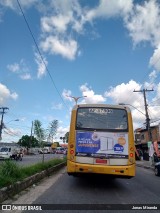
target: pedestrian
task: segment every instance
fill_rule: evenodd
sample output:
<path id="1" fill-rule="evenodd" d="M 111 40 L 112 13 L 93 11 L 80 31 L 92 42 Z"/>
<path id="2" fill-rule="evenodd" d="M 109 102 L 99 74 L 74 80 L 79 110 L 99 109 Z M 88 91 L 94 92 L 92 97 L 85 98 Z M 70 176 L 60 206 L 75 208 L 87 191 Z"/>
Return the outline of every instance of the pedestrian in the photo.
<path id="1" fill-rule="evenodd" d="M 153 166 L 154 164 L 154 152 L 155 152 L 153 143 L 152 141 L 149 149 L 149 155 L 150 165 Z"/>
<path id="2" fill-rule="evenodd" d="M 140 148 L 139 151 L 140 160 L 143 160 L 143 152 Z"/>

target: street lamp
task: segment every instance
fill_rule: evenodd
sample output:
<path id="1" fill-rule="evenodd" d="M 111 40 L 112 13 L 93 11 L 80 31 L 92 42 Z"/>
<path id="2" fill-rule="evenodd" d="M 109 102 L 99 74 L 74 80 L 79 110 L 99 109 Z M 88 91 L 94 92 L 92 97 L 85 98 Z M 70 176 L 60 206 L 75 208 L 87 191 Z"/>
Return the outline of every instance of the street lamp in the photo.
<path id="1" fill-rule="evenodd" d="M 77 103 L 80 98 L 88 97 L 86 96 L 75 97 L 73 96 L 66 96 L 72 98 L 73 98 L 77 106 Z"/>
<path id="2" fill-rule="evenodd" d="M 19 119 L 14 119 L 16 120 L 10 120 L 10 121 L 5 124 L 7 124 L 13 121 L 19 121 Z"/>
<path id="3" fill-rule="evenodd" d="M 146 115 L 141 111 L 137 108 L 130 104 L 120 103 L 118 104 L 121 105 L 128 105 L 132 107 L 138 111 L 146 117 Z"/>

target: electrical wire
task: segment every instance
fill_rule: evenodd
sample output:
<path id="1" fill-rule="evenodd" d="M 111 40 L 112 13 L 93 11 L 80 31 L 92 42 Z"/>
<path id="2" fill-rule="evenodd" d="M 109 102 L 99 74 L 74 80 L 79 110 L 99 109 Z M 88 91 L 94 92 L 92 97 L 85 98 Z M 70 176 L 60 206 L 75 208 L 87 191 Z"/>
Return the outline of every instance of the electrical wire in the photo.
<path id="1" fill-rule="evenodd" d="M 40 57 L 50 78 L 53 85 L 61 99 L 64 105 L 67 109 L 69 111 L 70 111 L 69 108 L 64 101 L 56 85 L 50 72 L 45 62 L 41 52 L 39 48 L 35 38 L 33 34 L 29 24 L 26 18 L 20 3 L 19 0 L 17 0 L 17 2 L 23 17 L 28 29 L 30 33 L 32 38 L 37 50 Z"/>
<path id="2" fill-rule="evenodd" d="M 4 129 L 5 133 L 6 133 L 12 136 L 19 136 L 18 132 L 17 134 L 13 132 L 9 129 L 5 127 Z M 6 132 L 6 130 L 7 130 L 7 131 Z"/>

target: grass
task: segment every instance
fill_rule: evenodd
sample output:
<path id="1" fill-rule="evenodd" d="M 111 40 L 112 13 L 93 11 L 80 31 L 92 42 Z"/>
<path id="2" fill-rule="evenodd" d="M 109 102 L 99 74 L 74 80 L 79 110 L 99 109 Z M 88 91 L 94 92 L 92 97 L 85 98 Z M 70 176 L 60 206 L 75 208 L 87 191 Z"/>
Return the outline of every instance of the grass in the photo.
<path id="1" fill-rule="evenodd" d="M 18 181 L 20 181 L 26 178 L 27 177 L 31 176 L 37 173 L 47 169 L 51 167 L 59 164 L 63 162 L 66 162 L 66 158 L 62 159 L 54 159 L 47 161 L 43 163 L 39 163 L 25 167 L 21 167 L 14 162 L 15 161 L 9 160 L 5 160 L 0 166 L 0 188 L 13 184 Z"/>

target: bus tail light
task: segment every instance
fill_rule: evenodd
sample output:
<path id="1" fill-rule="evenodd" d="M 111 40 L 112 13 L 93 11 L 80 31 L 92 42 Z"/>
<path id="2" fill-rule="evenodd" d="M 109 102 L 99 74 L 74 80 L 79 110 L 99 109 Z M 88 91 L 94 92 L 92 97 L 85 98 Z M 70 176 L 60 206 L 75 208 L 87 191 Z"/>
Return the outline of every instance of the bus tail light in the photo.
<path id="1" fill-rule="evenodd" d="M 134 156 L 133 153 L 130 153 L 130 157 L 133 157 Z"/>
<path id="2" fill-rule="evenodd" d="M 132 147 L 131 146 L 130 151 L 134 151 L 134 148 Z"/>
<path id="3" fill-rule="evenodd" d="M 70 150 L 70 154 L 73 155 L 74 154 L 74 150 Z"/>
<path id="4" fill-rule="evenodd" d="M 74 146 L 72 143 L 70 146 L 71 149 L 75 147 Z"/>

